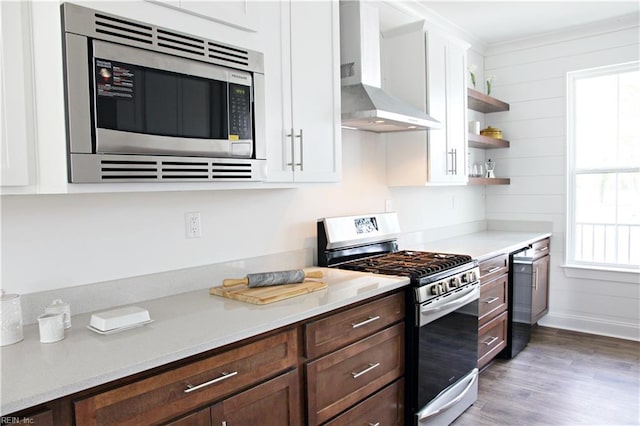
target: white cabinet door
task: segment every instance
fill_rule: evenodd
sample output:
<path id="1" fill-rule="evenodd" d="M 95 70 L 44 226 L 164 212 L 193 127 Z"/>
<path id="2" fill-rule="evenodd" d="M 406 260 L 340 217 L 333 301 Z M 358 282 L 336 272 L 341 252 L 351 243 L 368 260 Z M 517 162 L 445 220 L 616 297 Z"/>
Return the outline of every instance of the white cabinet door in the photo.
<path id="1" fill-rule="evenodd" d="M 465 75 L 466 49 L 442 34 L 434 32 L 426 32 L 427 46 L 427 80 L 428 102 L 431 110 L 436 117 L 443 117 L 443 129 L 429 131 L 429 162 L 431 166 L 429 176 L 430 183 L 466 184 L 468 178 L 466 164 L 467 141 L 466 112 L 466 87 Z"/>
<path id="2" fill-rule="evenodd" d="M 281 145 L 270 143 L 268 158 L 269 181 L 322 182 L 340 180 L 341 166 L 340 93 L 339 64 L 339 24 L 338 5 L 336 1 L 320 1 L 304 2 L 292 1 L 283 8 L 283 23 L 286 27 L 282 31 L 283 118 Z"/>
<path id="3" fill-rule="evenodd" d="M 2 186 L 21 186 L 29 184 L 28 144 L 32 133 L 28 127 L 34 124 L 29 118 L 31 93 L 28 85 L 30 72 L 26 61 L 31 61 L 28 53 L 24 49 L 31 44 L 25 39 L 29 34 L 27 15 L 22 10 L 27 6 L 21 2 L 0 2 L 1 37 L 0 54 L 0 93 L 1 119 L 0 126 L 1 148 L 0 156 L 1 166 L 1 178 L 0 182 Z"/>
<path id="4" fill-rule="evenodd" d="M 442 36 L 430 33 L 425 33 L 426 57 L 427 100 L 429 113 L 442 123 L 442 128 L 429 130 L 427 135 L 428 141 L 428 162 L 429 166 L 428 175 L 429 184 L 448 184 L 450 180 L 450 174 L 454 170 L 450 162 L 453 154 L 449 152 L 448 143 L 450 128 L 450 120 L 448 104 L 448 87 L 451 83 L 448 79 L 447 72 L 448 52 L 447 40 Z"/>
<path id="5" fill-rule="evenodd" d="M 465 184 L 467 180 L 466 163 L 466 101 L 465 66 L 466 46 L 450 38 L 445 34 L 425 29 L 424 23 L 419 22 L 386 32 L 383 38 L 385 69 L 385 88 L 393 95 L 409 102 L 426 112 L 441 123 L 442 127 L 424 132 L 397 133 L 387 136 L 387 181 L 390 186 L 447 185 Z M 410 95 L 411 90 L 418 95 Z"/>
<path id="6" fill-rule="evenodd" d="M 237 28 L 249 31 L 257 31 L 259 24 L 259 15 L 256 10 L 255 4 L 249 0 L 218 1 L 186 0 L 180 0 L 179 7 L 185 11 L 193 13 L 199 16 L 205 17 L 217 22 L 223 23 Z M 176 1 L 164 2 L 174 6 Z"/>
<path id="7" fill-rule="evenodd" d="M 448 79 L 451 83 L 447 85 L 448 91 L 448 121 L 447 126 L 449 130 L 448 139 L 448 149 L 452 154 L 452 162 L 454 173 L 450 175 L 452 183 L 459 184 L 466 184 L 468 180 L 467 155 L 468 150 L 467 113 L 466 72 L 466 48 L 459 45 L 451 41 L 448 46 L 448 66 L 447 71 Z"/>

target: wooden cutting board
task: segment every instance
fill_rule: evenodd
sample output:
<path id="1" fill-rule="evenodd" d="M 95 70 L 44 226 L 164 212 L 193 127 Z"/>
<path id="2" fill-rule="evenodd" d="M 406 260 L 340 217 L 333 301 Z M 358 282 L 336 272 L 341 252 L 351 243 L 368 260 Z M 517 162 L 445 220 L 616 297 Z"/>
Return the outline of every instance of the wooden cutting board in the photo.
<path id="1" fill-rule="evenodd" d="M 273 286 L 249 288 L 247 285 L 238 285 L 231 287 L 210 287 L 209 293 L 215 295 L 249 303 L 261 305 L 262 304 L 267 304 L 327 288 L 327 284 L 322 282 L 307 280 L 302 283 L 277 285 Z"/>

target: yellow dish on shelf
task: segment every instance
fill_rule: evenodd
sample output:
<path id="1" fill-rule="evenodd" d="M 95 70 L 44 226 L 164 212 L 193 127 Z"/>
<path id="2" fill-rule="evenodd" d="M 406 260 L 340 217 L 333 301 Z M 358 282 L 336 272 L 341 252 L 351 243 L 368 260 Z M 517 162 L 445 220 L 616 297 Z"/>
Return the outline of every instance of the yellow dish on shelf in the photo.
<path id="1" fill-rule="evenodd" d="M 502 139 L 502 131 L 496 128 L 490 126 L 486 128 L 481 130 L 480 129 L 480 134 L 484 136 L 490 137 L 498 139 Z"/>

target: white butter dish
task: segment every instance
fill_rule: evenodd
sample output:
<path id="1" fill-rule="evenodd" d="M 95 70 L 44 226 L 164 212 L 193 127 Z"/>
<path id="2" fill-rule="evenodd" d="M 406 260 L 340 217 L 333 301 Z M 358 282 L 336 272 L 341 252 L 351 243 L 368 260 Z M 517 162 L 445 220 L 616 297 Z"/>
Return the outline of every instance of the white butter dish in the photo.
<path id="1" fill-rule="evenodd" d="M 148 310 L 135 306 L 124 307 L 92 314 L 90 324 L 93 329 L 101 331 L 106 331 L 125 328 L 139 324 L 148 322 L 151 320 Z"/>

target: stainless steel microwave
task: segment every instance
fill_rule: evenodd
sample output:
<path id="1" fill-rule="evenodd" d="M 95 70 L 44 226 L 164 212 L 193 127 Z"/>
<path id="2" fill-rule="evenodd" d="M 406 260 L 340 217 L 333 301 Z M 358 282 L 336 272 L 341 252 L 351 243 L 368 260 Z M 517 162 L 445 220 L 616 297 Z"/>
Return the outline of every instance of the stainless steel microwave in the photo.
<path id="1" fill-rule="evenodd" d="M 264 61 L 261 53 L 105 13 L 73 4 L 61 4 L 63 29 L 66 117 L 69 183 L 121 182 L 204 181 L 260 181 L 266 178 L 265 107 L 264 98 Z"/>

